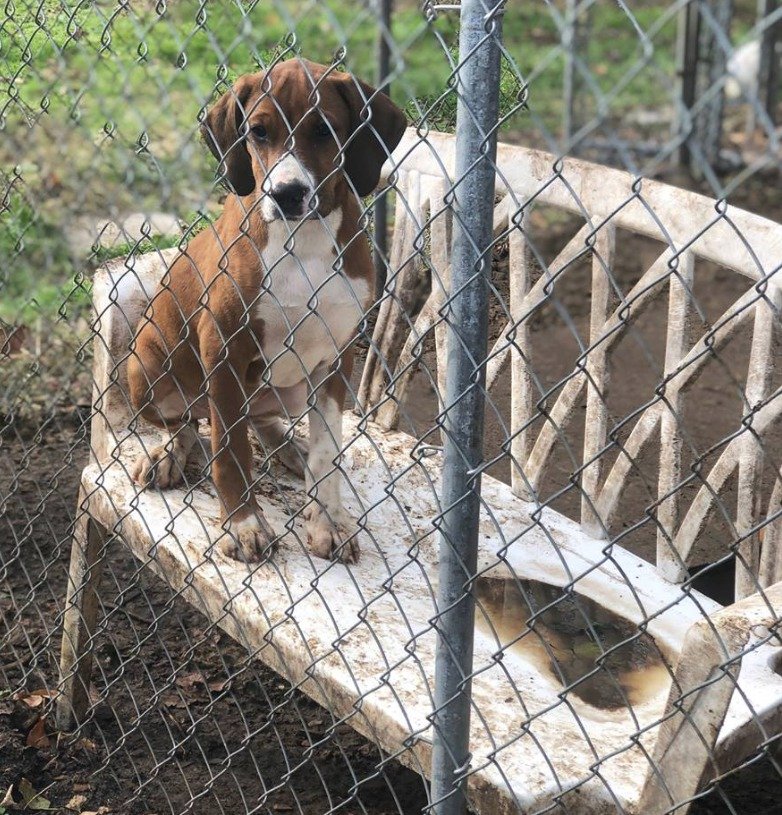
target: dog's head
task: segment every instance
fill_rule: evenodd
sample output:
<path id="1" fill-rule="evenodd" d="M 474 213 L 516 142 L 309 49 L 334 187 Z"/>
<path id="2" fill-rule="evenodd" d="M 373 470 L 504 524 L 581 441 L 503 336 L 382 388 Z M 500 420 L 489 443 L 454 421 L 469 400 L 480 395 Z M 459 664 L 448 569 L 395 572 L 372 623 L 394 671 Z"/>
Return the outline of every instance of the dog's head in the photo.
<path id="1" fill-rule="evenodd" d="M 264 194 L 259 208 L 266 222 L 282 218 L 296 220 L 318 214 L 324 217 L 336 207 L 342 185 L 348 182 L 359 196 L 368 195 L 377 185 L 383 163 L 402 137 L 406 124 L 404 115 L 385 94 L 350 75 L 297 58 L 278 63 L 270 71 L 240 77 L 207 114 L 201 129 L 206 143 L 220 163 L 220 173 L 239 196 L 247 196 L 257 190 Z"/>

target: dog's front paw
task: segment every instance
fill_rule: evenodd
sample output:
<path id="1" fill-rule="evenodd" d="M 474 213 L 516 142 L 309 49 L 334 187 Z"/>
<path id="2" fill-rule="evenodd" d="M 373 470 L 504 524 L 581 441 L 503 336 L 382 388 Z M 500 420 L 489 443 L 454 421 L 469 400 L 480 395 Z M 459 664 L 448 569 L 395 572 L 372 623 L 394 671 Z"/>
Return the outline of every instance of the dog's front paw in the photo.
<path id="1" fill-rule="evenodd" d="M 256 563 L 265 560 L 272 554 L 276 547 L 276 535 L 259 508 L 252 513 L 240 519 L 232 518 L 224 524 L 225 534 L 219 543 L 220 550 L 230 558 L 248 563 Z"/>
<path id="2" fill-rule="evenodd" d="M 168 445 L 161 445 L 154 448 L 150 452 L 139 455 L 134 464 L 131 474 L 134 481 L 143 487 L 154 486 L 164 489 L 172 488 L 184 481 L 184 471 L 187 461 L 187 452 L 179 445 L 169 443 Z"/>
<path id="3" fill-rule="evenodd" d="M 314 502 L 305 509 L 305 527 L 309 547 L 316 556 L 326 559 L 334 559 L 344 563 L 355 563 L 359 560 L 360 550 L 357 535 L 348 531 L 348 524 L 341 519 L 339 513 L 330 514 L 319 504 Z"/>

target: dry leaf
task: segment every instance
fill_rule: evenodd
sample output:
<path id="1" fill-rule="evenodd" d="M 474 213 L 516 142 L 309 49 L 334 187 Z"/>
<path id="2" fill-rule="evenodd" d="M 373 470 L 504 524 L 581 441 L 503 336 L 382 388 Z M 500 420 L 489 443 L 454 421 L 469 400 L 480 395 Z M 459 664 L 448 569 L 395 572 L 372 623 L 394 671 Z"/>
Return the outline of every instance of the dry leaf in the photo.
<path id="1" fill-rule="evenodd" d="M 23 777 L 17 784 L 18 791 L 22 796 L 21 808 L 25 809 L 40 810 L 46 810 L 50 809 L 50 801 L 37 792 L 29 780 Z"/>
<path id="2" fill-rule="evenodd" d="M 71 810 L 73 810 L 77 812 L 81 812 L 81 808 L 87 799 L 86 795 L 80 794 L 75 795 L 66 803 L 65 808 Z"/>
<path id="3" fill-rule="evenodd" d="M 27 326 L 21 325 L 10 325 L 4 324 L 0 326 L 0 357 L 12 357 L 21 353 L 23 348 L 24 343 L 27 338 L 28 330 Z"/>
<path id="4" fill-rule="evenodd" d="M 55 689 L 50 690 L 45 688 L 40 688 L 35 690 L 31 691 L 31 695 L 39 696 L 50 699 L 55 698 L 59 695 L 59 691 Z"/>
<path id="5" fill-rule="evenodd" d="M 191 690 L 198 685 L 204 685 L 206 684 L 202 675 L 200 672 L 194 672 L 192 673 L 177 677 L 176 682 L 177 686 L 186 690 Z"/>
<path id="6" fill-rule="evenodd" d="M 2 801 L 0 801 L 0 809 L 16 809 L 17 807 L 14 801 L 12 793 L 13 785 L 11 785 L 7 790 L 4 795 Z"/>
<path id="7" fill-rule="evenodd" d="M 30 692 L 20 691 L 14 695 L 14 699 L 22 702 L 32 709 L 36 708 L 42 705 L 45 700 L 53 698 L 57 695 L 57 691 L 52 691 L 45 689 L 38 689 Z"/>
<path id="8" fill-rule="evenodd" d="M 229 679 L 219 680 L 207 681 L 202 672 L 193 672 L 188 674 L 181 676 L 176 679 L 176 685 L 184 691 L 192 691 L 201 686 L 212 692 L 217 693 L 222 692 L 229 683 Z"/>
<path id="9" fill-rule="evenodd" d="M 178 693 L 171 692 L 167 692 L 162 695 L 161 702 L 165 707 L 172 708 L 184 708 L 188 706 Z"/>
<path id="10" fill-rule="evenodd" d="M 26 742 L 27 746 L 39 749 L 49 749 L 51 745 L 50 740 L 45 730 L 45 717 L 39 717 L 32 726 L 27 735 Z"/>

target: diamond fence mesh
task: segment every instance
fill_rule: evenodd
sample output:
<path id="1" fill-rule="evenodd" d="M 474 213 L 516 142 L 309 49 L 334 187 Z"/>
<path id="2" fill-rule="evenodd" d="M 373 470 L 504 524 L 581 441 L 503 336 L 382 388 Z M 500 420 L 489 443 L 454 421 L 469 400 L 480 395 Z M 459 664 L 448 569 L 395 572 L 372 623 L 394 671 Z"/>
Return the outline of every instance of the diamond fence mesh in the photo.
<path id="1" fill-rule="evenodd" d="M 0 12 L 0 212 L 0 811 L 303 813 L 778 812 L 781 794 L 782 443 L 777 355 L 782 297 L 779 88 L 782 11 L 774 2 L 470 2 L 64 3 L 6 3 Z"/>

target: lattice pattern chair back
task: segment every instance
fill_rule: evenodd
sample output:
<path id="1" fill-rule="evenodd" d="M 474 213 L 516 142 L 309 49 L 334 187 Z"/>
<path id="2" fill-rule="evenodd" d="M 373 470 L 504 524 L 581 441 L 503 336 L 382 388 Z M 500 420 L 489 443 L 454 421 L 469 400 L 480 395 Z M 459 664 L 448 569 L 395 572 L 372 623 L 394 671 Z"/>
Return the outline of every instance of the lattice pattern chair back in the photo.
<path id="1" fill-rule="evenodd" d="M 528 800 L 551 801 L 572 783 L 587 811 L 609 791 L 630 811 L 656 814 L 693 795 L 708 768 L 729 769 L 776 732 L 782 693 L 772 654 L 782 583 L 723 608 L 707 597 L 669 582 L 671 558 L 662 561 L 663 574 L 619 545 L 608 556 L 601 534 L 615 508 L 631 439 L 639 451 L 662 425 L 669 484 L 681 479 L 679 458 L 665 449 L 678 441 L 677 401 L 704 365 L 708 350 L 728 341 L 731 323 L 756 315 L 751 365 L 762 366 L 763 377 L 750 373 L 751 398 L 764 401 L 751 422 L 760 434 L 772 424 L 777 406 L 770 380 L 778 290 L 771 275 L 752 274 L 740 255 L 729 262 L 756 283 L 693 350 L 678 329 L 690 314 L 690 285 L 696 250 L 718 258 L 719 243 L 688 243 L 672 232 L 671 245 L 685 250 L 664 252 L 612 312 L 610 278 L 617 228 L 640 228 L 643 212 L 661 211 L 671 188 L 654 185 L 649 194 L 578 233 L 535 282 L 530 258 L 535 250 L 520 205 L 535 197 L 572 212 L 569 188 L 598 213 L 600 177 L 628 184 L 628 177 L 583 164 L 563 165 L 547 187 L 552 157 L 515 148 L 501 148 L 499 165 L 508 191 L 499 198 L 495 217 L 497 240 L 508 239 L 510 278 L 508 320 L 488 358 L 488 382 L 496 389 L 505 366 L 511 364 L 513 412 L 508 444 L 514 487 L 485 476 L 476 591 L 530 580 L 564 597 L 577 596 L 612 613 L 659 644 L 670 684 L 616 710 L 615 720 L 574 706 L 567 680 L 538 671 L 499 636 L 481 603 L 475 642 L 474 717 L 470 790 L 487 812 Z M 430 136 L 430 146 L 399 150 L 404 163 L 398 174 L 391 279 L 380 309 L 359 392 L 360 409 L 378 422 L 347 416 L 341 469 L 376 549 L 348 569 L 310 558 L 302 546 L 294 508 L 303 498 L 301 485 L 283 473 L 263 501 L 275 528 L 287 531 L 279 553 L 249 578 L 244 568 L 211 551 L 222 532 L 208 480 L 170 491 L 138 490 L 127 468 L 155 433 L 136 421 L 126 391 L 124 370 L 135 326 L 177 249 L 110 262 L 94 276 L 95 337 L 92 460 L 83 471 L 64 622 L 58 721 L 63 730 L 82 720 L 89 707 L 92 652 L 99 637 L 98 592 L 109 540 L 117 537 L 180 596 L 278 673 L 392 755 L 425 774 L 431 762 L 430 726 L 435 655 L 435 596 L 430 581 L 440 565 L 434 522 L 441 516 L 441 463 L 424 452 L 429 434 L 419 439 L 393 429 L 428 334 L 435 333 L 438 362 L 444 362 L 450 237 L 448 168 L 454 151 L 448 137 Z M 600 471 L 610 432 L 605 400 L 611 348 L 648 303 L 669 294 L 665 390 L 637 413 L 636 424 L 606 479 Z M 593 254 L 589 345 L 535 434 L 533 424 L 542 404 L 527 356 L 531 316 L 545 301 L 556 278 L 571 273 L 573 259 Z M 575 415 L 576 399 L 587 390 L 586 417 L 601 438 L 586 443 L 580 472 L 585 498 L 582 525 L 527 500 L 540 489 L 558 433 Z M 757 481 L 761 447 L 736 434 L 712 472 L 752 466 Z M 738 212 L 742 232 L 760 244 L 759 227 L 779 246 L 779 227 Z M 775 578 L 776 559 L 763 548 L 763 580 Z M 706 200 L 676 191 L 695 209 Z M 535 721 L 535 740 L 518 738 Z M 777 538 L 779 525 L 770 525 L 764 543 Z M 675 537 L 686 527 L 673 514 Z M 769 249 L 756 268 L 769 269 Z M 522 704 L 496 705 L 506 695 Z M 677 504 L 660 502 L 657 515 Z M 444 364 L 436 371 L 442 393 Z"/>
<path id="2" fill-rule="evenodd" d="M 657 526 L 657 564 L 665 578 L 678 583 L 686 577 L 693 549 L 710 511 L 726 497 L 726 482 L 737 471 L 738 486 L 731 538 L 739 541 L 735 596 L 742 597 L 779 580 L 782 482 L 777 476 L 766 513 L 761 513 L 759 489 L 763 462 L 763 439 L 782 410 L 782 397 L 771 387 L 782 302 L 782 226 L 767 219 L 658 182 L 635 179 L 627 173 L 510 145 L 498 145 L 495 235 L 509 244 L 508 320 L 488 356 L 485 385 L 490 393 L 509 363 L 512 381 L 509 458 L 514 494 L 532 502 L 537 499 L 554 447 L 586 392 L 586 432 L 579 467 L 582 529 L 593 537 L 606 537 L 636 458 L 650 445 L 658 445 L 659 476 L 653 509 Z M 383 428 L 397 427 L 400 407 L 422 353 L 426 333 L 435 330 L 438 392 L 444 394 L 451 215 L 447 203 L 459 190 L 452 188 L 454 137 L 433 132 L 424 142 L 411 132 L 396 152 L 400 164 L 393 176 L 398 193 L 390 267 L 396 271 L 385 291 L 359 393 L 361 409 L 371 411 Z M 752 338 L 736 431 L 708 472 L 685 474 L 682 463 L 682 417 L 688 390 L 738 330 L 751 321 Z M 550 298 L 553 287 L 581 259 L 592 256 L 588 343 L 556 400 L 546 408 L 529 363 L 530 320 Z M 650 305 L 664 296 L 668 298 L 663 375 L 642 409 L 624 421 L 634 424 L 624 443 L 616 444 L 606 399 L 611 352 Z M 746 278 L 746 290 L 697 338 L 694 331 L 698 306 L 693 294 L 695 262 L 705 259 Z M 584 225 L 534 281 L 528 231 L 529 212 L 539 204 L 583 217 Z M 613 276 L 618 228 L 668 244 L 626 295 L 616 288 Z M 688 508 L 683 507 L 682 486 L 697 477 L 701 486 Z M 546 419 L 538 429 L 532 426 L 543 414 Z M 610 466 L 608 453 L 619 451 Z"/>

